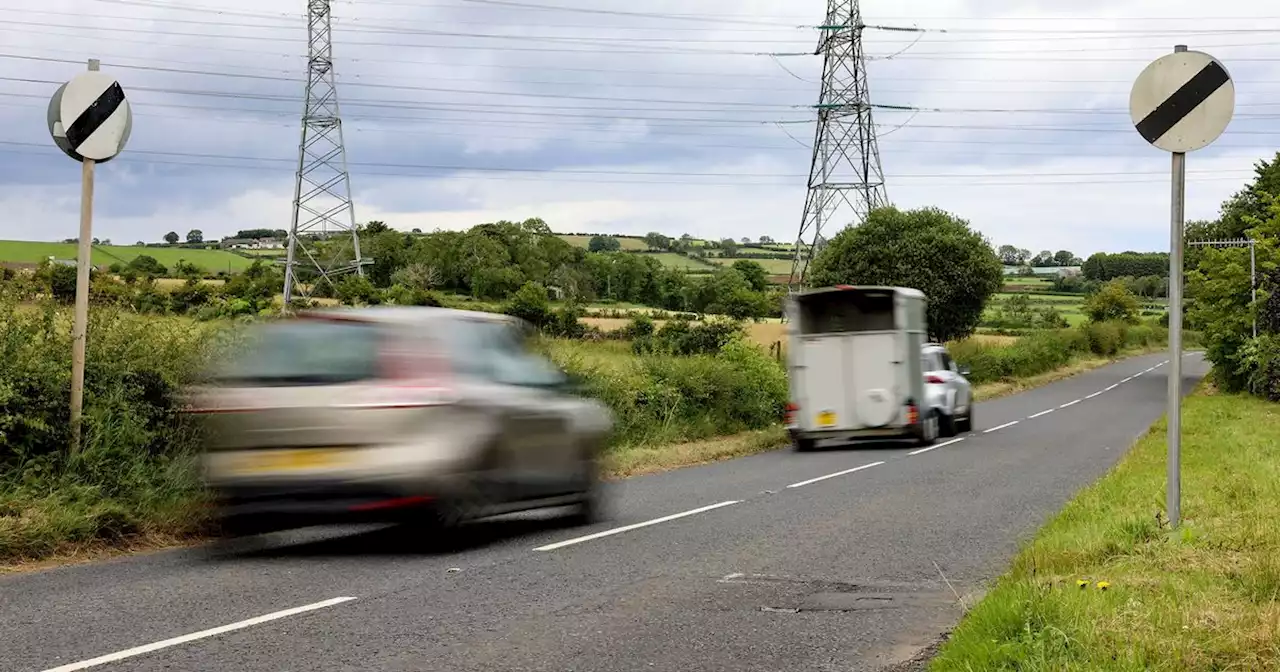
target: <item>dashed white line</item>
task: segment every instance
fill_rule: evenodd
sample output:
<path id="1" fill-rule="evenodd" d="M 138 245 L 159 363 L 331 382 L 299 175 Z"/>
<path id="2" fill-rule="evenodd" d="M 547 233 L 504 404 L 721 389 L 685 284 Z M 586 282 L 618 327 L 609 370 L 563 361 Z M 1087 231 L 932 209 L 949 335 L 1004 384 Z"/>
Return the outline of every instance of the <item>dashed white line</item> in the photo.
<path id="1" fill-rule="evenodd" d="M 1016 420 L 1011 422 L 988 429 L 983 432 L 984 434 L 988 434 L 1019 424 L 1020 421 Z"/>
<path id="2" fill-rule="evenodd" d="M 741 503 L 741 500 L 731 500 L 638 523 L 615 528 L 538 547 L 532 550 L 539 552 L 550 551 L 585 542 L 633 530 L 682 518 Z"/>
<path id="3" fill-rule="evenodd" d="M 353 597 L 336 597 L 329 600 L 275 612 L 222 626 L 164 640 L 86 660 L 48 669 L 42 672 L 73 672 L 117 661 L 197 640 L 219 635 L 275 620 L 336 605 L 357 599 Z"/>
<path id="4" fill-rule="evenodd" d="M 885 464 L 884 460 L 849 469 L 792 484 L 787 486 L 787 488 L 796 488 L 801 487 L 818 482 L 867 469 Z"/>
<path id="5" fill-rule="evenodd" d="M 1101 390 L 1084 397 L 1085 400 L 1092 399 L 1099 396 L 1105 392 L 1105 390 Z"/>
<path id="6" fill-rule="evenodd" d="M 1114 384 L 1110 386 L 1109 386 L 1103 390 L 1104 392 L 1113 390 L 1119 387 L 1119 384 Z"/>
<path id="7" fill-rule="evenodd" d="M 1135 375 L 1124 379 L 1121 382 L 1121 384 L 1127 383 L 1131 381 L 1138 376 Z M 1140 375 L 1142 374 L 1138 374 L 1136 375 Z"/>
<path id="8" fill-rule="evenodd" d="M 961 437 L 935 445 L 920 449 L 908 453 L 909 456 L 914 456 L 922 454 L 944 447 L 964 441 L 965 437 Z"/>
<path id="9" fill-rule="evenodd" d="M 1026 419 L 1035 419 L 1044 416 L 1053 412 L 1058 409 L 1050 409 L 1031 415 Z"/>
<path id="10" fill-rule="evenodd" d="M 1082 399 L 1078 399 L 1070 402 L 1065 403 L 1059 406 L 1060 409 L 1068 408 L 1069 407 L 1081 403 Z"/>

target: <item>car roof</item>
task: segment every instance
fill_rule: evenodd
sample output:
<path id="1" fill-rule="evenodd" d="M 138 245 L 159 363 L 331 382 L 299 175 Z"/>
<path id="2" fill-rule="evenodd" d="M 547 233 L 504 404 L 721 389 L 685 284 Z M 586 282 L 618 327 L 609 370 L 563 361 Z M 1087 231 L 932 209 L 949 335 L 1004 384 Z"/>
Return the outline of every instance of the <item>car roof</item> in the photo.
<path id="1" fill-rule="evenodd" d="M 503 314 L 435 307 L 413 306 L 374 306 L 372 307 L 313 309 L 299 313 L 299 317 L 317 319 L 354 320 L 401 325 L 414 325 L 443 320 L 455 320 L 464 319 L 514 324 L 518 322 L 516 318 Z"/>

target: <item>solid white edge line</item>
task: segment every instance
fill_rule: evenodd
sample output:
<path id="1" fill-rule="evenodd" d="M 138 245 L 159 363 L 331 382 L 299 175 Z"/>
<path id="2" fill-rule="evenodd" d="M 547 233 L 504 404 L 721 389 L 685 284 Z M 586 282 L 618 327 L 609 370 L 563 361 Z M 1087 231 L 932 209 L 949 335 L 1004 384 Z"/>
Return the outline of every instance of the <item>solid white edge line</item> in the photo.
<path id="1" fill-rule="evenodd" d="M 1050 409 L 1031 415 L 1026 419 L 1035 419 L 1044 416 L 1053 412 L 1058 409 Z"/>
<path id="2" fill-rule="evenodd" d="M 706 512 L 740 503 L 742 500 L 730 500 L 715 504 L 642 522 L 611 529 L 542 546 L 532 549 L 536 552 L 542 552 L 555 550 L 572 545 L 609 536 Z"/>
<path id="3" fill-rule="evenodd" d="M 329 600 L 275 612 L 211 629 L 180 636 L 82 661 L 44 670 L 43 672 L 71 672 L 121 660 L 185 643 L 215 636 L 275 620 L 332 606 L 357 599 L 353 597 L 336 597 Z"/>
<path id="4" fill-rule="evenodd" d="M 1077 399 L 1066 403 L 1059 406 L 1060 409 L 1066 408 L 1074 405 L 1080 403 L 1083 399 Z"/>
<path id="5" fill-rule="evenodd" d="M 988 429 L 983 432 L 985 434 L 991 433 L 997 431 L 1019 424 L 1020 421 L 1015 420 L 1011 422 Z"/>
<path id="6" fill-rule="evenodd" d="M 959 438 L 953 439 L 945 442 L 910 452 L 907 456 L 915 456 L 964 441 L 964 436 Z"/>
<path id="7" fill-rule="evenodd" d="M 849 469 L 822 476 L 786 486 L 788 488 L 796 488 L 856 472 L 885 464 L 884 460 Z"/>

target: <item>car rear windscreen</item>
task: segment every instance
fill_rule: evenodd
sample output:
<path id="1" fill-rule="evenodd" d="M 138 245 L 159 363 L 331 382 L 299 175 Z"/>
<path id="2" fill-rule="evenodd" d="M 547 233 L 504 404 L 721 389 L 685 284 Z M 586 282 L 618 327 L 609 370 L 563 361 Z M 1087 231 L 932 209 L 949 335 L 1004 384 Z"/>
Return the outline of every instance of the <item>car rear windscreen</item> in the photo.
<path id="1" fill-rule="evenodd" d="M 873 291 L 844 290 L 805 295 L 798 300 L 801 334 L 808 335 L 893 330 L 895 326 L 894 309 L 894 293 L 885 291 Z"/>
<path id="2" fill-rule="evenodd" d="M 376 325 L 351 321 L 300 319 L 265 325 L 250 335 L 249 342 L 237 350 L 214 371 L 214 378 L 221 383 L 258 386 L 322 385 L 348 383 L 377 377 L 379 373 L 379 343 L 382 335 Z"/>

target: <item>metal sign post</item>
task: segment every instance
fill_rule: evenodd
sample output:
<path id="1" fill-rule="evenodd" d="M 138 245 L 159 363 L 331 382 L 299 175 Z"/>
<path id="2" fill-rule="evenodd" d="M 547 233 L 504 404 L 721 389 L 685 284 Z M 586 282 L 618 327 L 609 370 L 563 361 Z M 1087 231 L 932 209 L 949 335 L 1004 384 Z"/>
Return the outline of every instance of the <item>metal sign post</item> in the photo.
<path id="1" fill-rule="evenodd" d="M 1173 52 L 1149 64 L 1135 81 L 1130 98 L 1131 118 L 1139 134 L 1149 143 L 1172 154 L 1169 307 L 1169 336 L 1170 354 L 1167 395 L 1167 441 L 1168 445 L 1166 503 L 1170 524 L 1176 527 L 1180 521 L 1180 459 L 1182 376 L 1183 249 L 1185 214 L 1186 153 L 1208 146 L 1219 137 L 1229 124 L 1234 112 L 1235 90 L 1230 75 L 1219 61 L 1206 53 L 1188 50 L 1185 45 L 1177 45 Z"/>
<path id="2" fill-rule="evenodd" d="M 74 315 L 70 415 L 72 439 L 70 449 L 73 454 L 80 449 L 91 258 L 92 220 L 95 164 L 107 161 L 119 154 L 127 142 L 131 128 L 131 110 L 120 85 L 115 79 L 99 71 L 99 63 L 95 58 L 88 61 L 88 71 L 62 85 L 53 95 L 48 110 L 49 129 L 56 146 L 69 156 L 82 163 L 81 212 L 77 259 L 77 276 Z"/>

